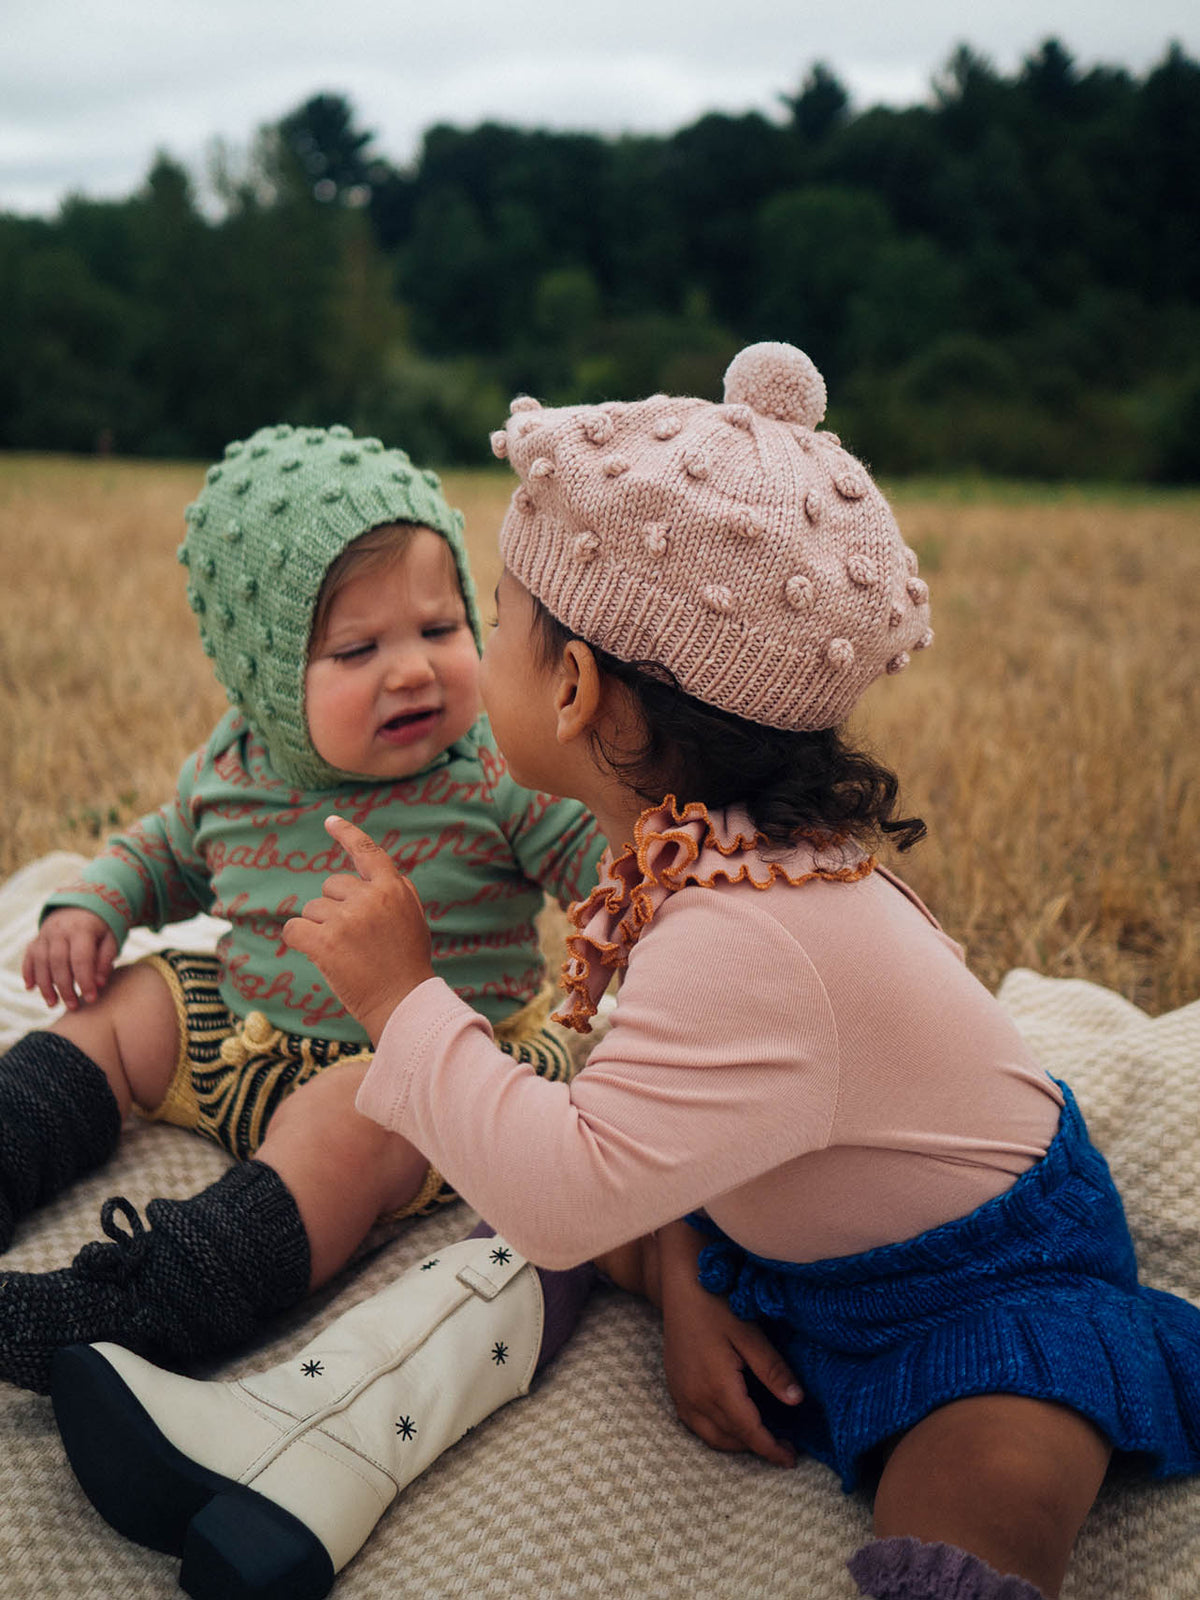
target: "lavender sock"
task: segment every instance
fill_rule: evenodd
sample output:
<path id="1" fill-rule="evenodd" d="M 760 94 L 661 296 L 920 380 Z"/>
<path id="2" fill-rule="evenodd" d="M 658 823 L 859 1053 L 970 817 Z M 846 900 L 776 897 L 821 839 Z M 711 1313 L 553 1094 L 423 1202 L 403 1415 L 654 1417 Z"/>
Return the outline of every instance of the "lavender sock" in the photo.
<path id="1" fill-rule="evenodd" d="M 942 1543 L 925 1543 L 914 1538 L 889 1538 L 871 1541 L 859 1549 L 846 1564 L 861 1593 L 877 1600 L 1046 1600 L 1041 1591 L 1016 1575 L 1001 1575 L 979 1558 L 955 1546 Z"/>
<path id="2" fill-rule="evenodd" d="M 574 1268 L 559 1271 L 535 1267 L 543 1290 L 544 1318 L 542 1339 L 535 1373 L 540 1373 L 553 1358 L 572 1333 L 598 1277 L 593 1263 L 588 1262 Z M 482 1220 L 472 1231 L 470 1238 L 494 1237 L 496 1230 Z"/>

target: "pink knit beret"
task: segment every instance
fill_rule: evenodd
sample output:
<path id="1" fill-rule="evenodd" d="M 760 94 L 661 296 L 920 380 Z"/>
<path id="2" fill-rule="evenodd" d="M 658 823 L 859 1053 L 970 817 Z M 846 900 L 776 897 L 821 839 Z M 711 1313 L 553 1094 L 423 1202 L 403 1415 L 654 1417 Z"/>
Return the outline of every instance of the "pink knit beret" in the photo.
<path id="1" fill-rule="evenodd" d="M 810 358 L 784 343 L 759 343 L 742 350 L 726 371 L 724 404 L 658 395 L 642 401 L 550 409 L 527 397 L 515 399 L 507 426 L 491 437 L 495 455 L 508 458 L 520 479 L 500 531 L 500 550 L 507 569 L 574 633 L 624 661 L 660 664 L 693 697 L 752 721 L 783 729 L 813 730 L 841 723 L 876 676 L 903 669 L 913 651 L 932 643 L 927 590 L 886 502 L 863 466 L 828 432 L 816 430 L 825 413 L 826 385 Z"/>

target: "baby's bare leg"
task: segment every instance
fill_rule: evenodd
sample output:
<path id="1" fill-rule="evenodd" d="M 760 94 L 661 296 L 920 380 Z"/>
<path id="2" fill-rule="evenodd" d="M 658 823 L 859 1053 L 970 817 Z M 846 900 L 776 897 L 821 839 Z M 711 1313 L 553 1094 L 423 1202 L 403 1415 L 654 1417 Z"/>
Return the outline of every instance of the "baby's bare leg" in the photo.
<path id="1" fill-rule="evenodd" d="M 378 1217 L 405 1205 L 417 1195 L 428 1168 L 427 1160 L 404 1139 L 357 1112 L 353 1103 L 367 1066 L 346 1064 L 329 1067 L 286 1098 L 272 1117 L 255 1159 L 273 1168 L 293 1195 L 308 1236 L 311 1253 L 311 1287 L 316 1288 L 346 1263 Z"/>
<path id="2" fill-rule="evenodd" d="M 0 1057 L 0 1252 L 7 1249 L 20 1218 L 51 1200 L 72 1182 L 105 1162 L 117 1146 L 124 1118 L 134 1102 L 149 1110 L 162 1101 L 178 1055 L 178 1029 L 172 997 L 165 981 L 151 968 L 136 966 L 116 971 L 99 999 L 66 1014 L 51 1027 L 26 1034 Z"/>
<path id="3" fill-rule="evenodd" d="M 49 1030 L 67 1037 L 103 1070 L 124 1117 L 133 1103 L 150 1111 L 162 1102 L 172 1077 L 179 1050 L 179 1027 L 173 998 L 163 977 L 152 967 L 140 963 L 116 969 L 98 1000 L 63 1015 Z"/>
<path id="4" fill-rule="evenodd" d="M 956 1401 L 932 1412 L 898 1441 L 881 1476 L 873 1512 L 877 1539 L 912 1537 L 927 1543 L 948 1543 L 979 1557 L 1001 1574 L 1016 1574 L 1051 1597 L 1059 1594 L 1075 1539 L 1103 1481 L 1111 1453 L 1109 1443 L 1093 1424 L 1064 1406 L 1018 1396 L 990 1395 Z"/>

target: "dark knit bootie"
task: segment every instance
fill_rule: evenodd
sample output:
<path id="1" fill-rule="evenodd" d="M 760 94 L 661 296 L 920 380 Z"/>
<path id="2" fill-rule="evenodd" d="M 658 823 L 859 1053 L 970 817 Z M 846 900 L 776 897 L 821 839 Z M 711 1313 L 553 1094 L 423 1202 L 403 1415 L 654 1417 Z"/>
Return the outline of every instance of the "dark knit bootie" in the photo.
<path id="1" fill-rule="evenodd" d="M 869 1541 L 852 1556 L 847 1565 L 861 1593 L 877 1600 L 1046 1600 L 1041 1590 L 1016 1575 L 1001 1575 L 981 1559 L 951 1544 L 927 1543 L 907 1536 Z"/>
<path id="2" fill-rule="evenodd" d="M 36 1031 L 18 1040 L 0 1060 L 0 1251 L 8 1249 L 17 1220 L 63 1191 L 72 1182 L 105 1162 L 116 1147 L 122 1122 L 119 1106 L 102 1069 L 68 1038 L 52 1032 Z"/>
<path id="3" fill-rule="evenodd" d="M 0 1380 L 48 1393 L 50 1362 L 56 1350 L 69 1344 L 112 1341 L 167 1365 L 216 1356 L 250 1339 L 266 1318 L 293 1305 L 307 1293 L 311 1261 L 307 1235 L 291 1193 L 273 1168 L 252 1160 L 232 1168 L 210 1187 L 187 1200 L 154 1199 L 146 1207 L 148 1230 L 129 1201 L 119 1197 L 104 1202 L 100 1224 L 113 1243 L 87 1243 L 68 1268 L 44 1274 L 0 1273 Z M 130 1231 L 118 1227 L 118 1213 Z"/>

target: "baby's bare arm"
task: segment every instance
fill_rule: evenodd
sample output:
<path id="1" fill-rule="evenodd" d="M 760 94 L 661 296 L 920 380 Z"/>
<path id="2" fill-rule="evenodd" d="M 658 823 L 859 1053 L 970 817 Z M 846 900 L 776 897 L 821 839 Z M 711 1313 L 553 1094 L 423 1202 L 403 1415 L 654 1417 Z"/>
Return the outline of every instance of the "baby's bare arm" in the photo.
<path id="1" fill-rule="evenodd" d="M 36 936 L 25 951 L 22 973 L 26 990 L 38 988 L 47 1006 L 54 1006 L 60 998 L 69 1010 L 77 1010 L 81 1004 L 93 1003 L 108 983 L 118 951 L 116 938 L 100 916 L 81 907 L 58 907 L 46 915 Z"/>

